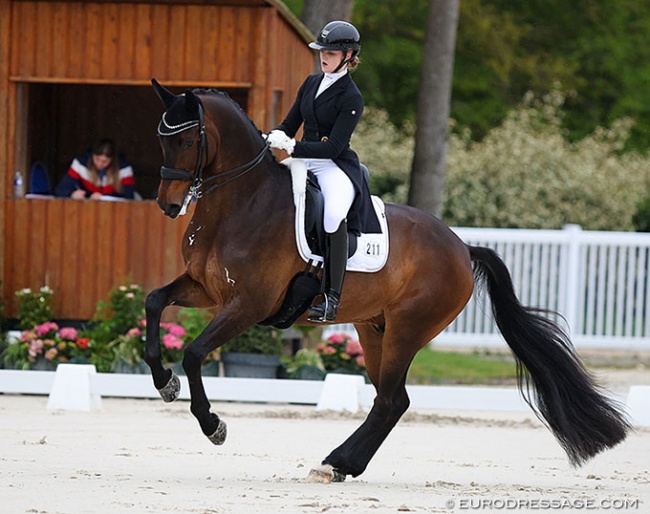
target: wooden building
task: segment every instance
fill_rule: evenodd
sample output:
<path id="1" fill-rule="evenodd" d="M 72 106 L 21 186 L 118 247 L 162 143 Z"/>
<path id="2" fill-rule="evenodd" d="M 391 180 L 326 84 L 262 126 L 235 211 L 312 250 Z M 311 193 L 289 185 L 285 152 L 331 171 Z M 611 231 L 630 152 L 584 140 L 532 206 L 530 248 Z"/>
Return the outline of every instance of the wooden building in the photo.
<path id="1" fill-rule="evenodd" d="M 58 318 L 89 319 L 99 299 L 129 278 L 149 289 L 168 283 L 183 270 L 179 246 L 188 219 L 166 220 L 154 200 L 162 157 L 155 129 L 164 108 L 150 86 L 152 76 L 175 92 L 190 87 L 214 87 L 229 93 L 247 112 L 261 130 L 269 130 L 282 119 L 304 77 L 313 70 L 313 56 L 306 43 L 313 37 L 279 0 L 121 0 L 88 2 L 71 0 L 0 0 L 0 226 L 4 227 L 0 247 L 0 275 L 6 317 L 16 316 L 15 291 L 24 287 L 37 288 L 47 285 L 54 290 L 54 310 Z M 144 201 L 112 202 L 14 198 L 12 184 L 15 170 L 21 170 L 28 185 L 30 164 L 42 160 L 54 185 L 66 171 L 72 159 L 102 137 L 113 137 L 135 170 L 136 186 Z"/>

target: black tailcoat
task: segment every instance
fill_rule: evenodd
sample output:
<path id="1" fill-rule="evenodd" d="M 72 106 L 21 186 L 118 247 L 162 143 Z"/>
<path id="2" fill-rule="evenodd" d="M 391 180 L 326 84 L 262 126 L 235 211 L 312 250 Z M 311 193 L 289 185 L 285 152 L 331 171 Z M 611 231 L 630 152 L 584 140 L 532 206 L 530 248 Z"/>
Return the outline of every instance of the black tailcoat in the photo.
<path id="1" fill-rule="evenodd" d="M 349 177 L 356 191 L 356 195 L 348 217 L 348 226 L 350 230 L 367 233 L 379 233 L 381 229 L 373 208 L 368 185 L 361 171 L 358 156 L 349 146 L 350 139 L 363 111 L 364 105 L 362 95 L 348 73 L 336 81 L 316 98 L 314 98 L 324 75 L 324 73 L 308 76 L 300 88 L 295 101 L 285 119 L 276 129 L 284 131 L 289 137 L 294 137 L 300 126 L 304 124 L 302 141 L 296 141 L 292 156 L 296 158 L 331 158 Z"/>

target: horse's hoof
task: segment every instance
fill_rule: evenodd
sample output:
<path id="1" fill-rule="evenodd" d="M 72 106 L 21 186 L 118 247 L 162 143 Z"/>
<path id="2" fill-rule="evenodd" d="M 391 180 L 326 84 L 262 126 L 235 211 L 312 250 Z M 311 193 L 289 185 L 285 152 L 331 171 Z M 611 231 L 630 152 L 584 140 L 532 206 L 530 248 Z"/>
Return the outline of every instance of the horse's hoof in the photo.
<path id="1" fill-rule="evenodd" d="M 169 403 L 175 401 L 179 396 L 180 391 L 181 387 L 180 381 L 177 375 L 173 371 L 170 379 L 166 385 L 162 388 L 158 390 L 164 402 Z"/>
<path id="2" fill-rule="evenodd" d="M 323 483 L 327 484 L 333 482 L 341 482 L 345 481 L 346 476 L 342 474 L 337 471 L 330 465 L 326 464 L 313 469 L 309 473 L 306 479 L 307 482 L 316 483 Z"/>
<path id="3" fill-rule="evenodd" d="M 213 434 L 207 437 L 211 442 L 216 445 L 221 445 L 225 442 L 227 434 L 227 425 L 223 420 L 219 419 L 219 423 L 217 428 Z"/>

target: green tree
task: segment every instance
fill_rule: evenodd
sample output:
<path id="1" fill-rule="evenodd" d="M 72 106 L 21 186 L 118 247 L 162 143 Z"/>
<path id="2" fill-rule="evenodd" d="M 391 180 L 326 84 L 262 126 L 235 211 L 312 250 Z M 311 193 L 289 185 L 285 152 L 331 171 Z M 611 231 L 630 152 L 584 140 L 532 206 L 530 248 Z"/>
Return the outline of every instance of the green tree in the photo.
<path id="1" fill-rule="evenodd" d="M 425 211 L 440 216 L 442 209 L 442 194 L 447 155 L 450 103 L 456 34 L 460 0 L 429 0 L 426 35 L 423 48 L 424 58 L 422 64 L 418 102 L 415 148 L 412 168 L 408 203 Z"/>
<path id="2" fill-rule="evenodd" d="M 628 118 L 617 121 L 608 129 L 598 128 L 584 138 L 574 142 L 568 140 L 562 127 L 562 94 L 554 93 L 539 101 L 529 94 L 524 103 L 511 113 L 479 143 L 453 134 L 450 141 L 449 158 L 444 197 L 444 221 L 450 225 L 507 228 L 534 228 L 557 229 L 568 223 L 576 223 L 588 230 L 634 230 L 634 216 L 650 185 L 650 158 L 633 151 L 620 153 L 630 135 L 631 122 Z"/>
<path id="3" fill-rule="evenodd" d="M 650 31 L 650 3 L 640 0 L 602 0 L 598 2 L 554 0 L 523 2 L 508 0 L 462 0 L 460 7 L 460 18 L 457 39 L 451 112 L 459 130 L 469 127 L 475 140 L 483 137 L 491 127 L 497 126 L 528 90 L 542 95 L 560 87 L 567 95 L 565 124 L 572 139 L 577 140 L 592 132 L 598 126 L 607 126 L 620 117 L 631 117 L 636 121 L 627 145 L 640 149 L 650 148 L 650 104 L 645 97 L 650 75 L 650 47 L 647 43 L 647 35 Z M 387 110 L 392 121 L 399 126 L 406 120 L 414 120 L 422 54 L 427 2 L 412 0 L 385 0 L 379 3 L 368 0 L 356 0 L 353 20 L 361 31 L 364 49 L 361 56 L 364 63 L 355 76 L 367 103 Z"/>

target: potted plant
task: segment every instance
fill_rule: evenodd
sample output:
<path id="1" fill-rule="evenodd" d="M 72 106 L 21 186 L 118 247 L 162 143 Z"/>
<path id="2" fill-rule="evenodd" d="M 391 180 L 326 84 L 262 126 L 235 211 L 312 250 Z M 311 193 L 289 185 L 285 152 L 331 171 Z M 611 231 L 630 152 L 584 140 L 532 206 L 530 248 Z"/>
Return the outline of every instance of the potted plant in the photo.
<path id="1" fill-rule="evenodd" d="M 90 339 L 80 337 L 77 330 L 71 327 L 60 327 L 56 322 L 45 322 L 21 333 L 19 340 L 7 346 L 3 354 L 3 359 L 7 367 L 24 370 L 37 370 L 54 371 L 59 363 L 77 362 L 82 363 L 87 362 Z"/>
<path id="2" fill-rule="evenodd" d="M 142 360 L 143 350 L 133 333 L 129 334 L 130 329 L 138 326 L 139 321 L 144 317 L 144 303 L 145 293 L 141 286 L 136 284 L 118 286 L 109 292 L 108 302 L 101 300 L 97 303 L 96 311 L 88 327 L 84 332 L 92 341 L 92 350 L 91 363 L 95 364 L 99 371 L 105 372 L 112 371 L 120 373 L 148 373 L 148 368 Z"/>
<path id="3" fill-rule="evenodd" d="M 22 330 L 29 330 L 36 326 L 54 319 L 52 308 L 53 290 L 44 284 L 38 291 L 27 288 L 23 288 L 15 293 L 18 299 L 19 304 L 18 311 L 18 319 L 19 321 L 18 328 Z"/>
<path id="4" fill-rule="evenodd" d="M 326 372 L 330 373 L 353 374 L 363 375 L 366 382 L 369 382 L 367 375 L 363 350 L 359 341 L 355 340 L 345 333 L 335 333 L 316 346 L 316 350 L 320 356 Z"/>
<path id="5" fill-rule="evenodd" d="M 324 380 L 326 375 L 325 368 L 320 354 L 314 350 L 303 348 L 298 351 L 290 362 L 286 367 L 286 371 L 288 378 L 294 379 L 311 380 Z"/>
<path id="6" fill-rule="evenodd" d="M 178 322 L 161 322 L 159 330 L 163 364 L 173 369 L 176 374 L 181 375 L 185 374 L 182 364 L 185 347 L 195 339 L 209 321 L 210 317 L 205 311 L 198 309 L 181 309 L 178 314 Z M 149 373 L 149 369 L 144 360 L 144 353 L 146 341 L 146 319 L 141 319 L 136 326 L 129 329 L 125 335 L 119 336 L 116 340 L 117 361 L 114 366 L 113 371 L 124 373 Z M 219 375 L 218 362 L 210 355 L 203 364 L 202 375 Z"/>
<path id="7" fill-rule="evenodd" d="M 221 360 L 224 366 L 224 375 L 229 377 L 276 378 L 280 364 L 280 358 L 282 343 L 278 331 L 269 326 L 255 325 L 222 347 L 221 352 Z"/>

